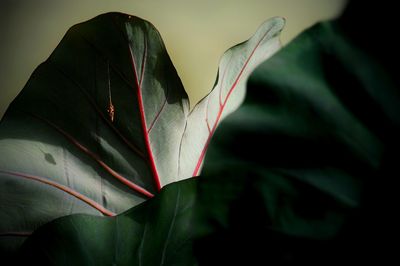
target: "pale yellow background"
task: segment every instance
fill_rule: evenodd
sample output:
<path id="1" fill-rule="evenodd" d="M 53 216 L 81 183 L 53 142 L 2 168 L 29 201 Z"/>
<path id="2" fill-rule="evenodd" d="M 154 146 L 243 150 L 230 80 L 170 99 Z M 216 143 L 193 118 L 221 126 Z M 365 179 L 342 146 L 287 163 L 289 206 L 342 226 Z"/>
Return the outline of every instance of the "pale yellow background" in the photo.
<path id="1" fill-rule="evenodd" d="M 287 23 L 282 35 L 282 40 L 285 44 L 301 31 L 318 21 L 332 18 L 341 13 L 347 0 L 188 0 L 28 0 L 1 0 L 0 5 L 0 118 L 8 105 L 23 87 L 34 69 L 49 56 L 69 27 L 82 21 L 87 20 L 101 13 L 116 11 L 132 14 L 149 20 L 158 28 L 166 44 L 167 48 L 193 104 L 209 91 L 214 83 L 220 57 L 225 50 L 237 43 L 249 38 L 259 25 L 268 18 L 275 16 L 286 17 Z"/>

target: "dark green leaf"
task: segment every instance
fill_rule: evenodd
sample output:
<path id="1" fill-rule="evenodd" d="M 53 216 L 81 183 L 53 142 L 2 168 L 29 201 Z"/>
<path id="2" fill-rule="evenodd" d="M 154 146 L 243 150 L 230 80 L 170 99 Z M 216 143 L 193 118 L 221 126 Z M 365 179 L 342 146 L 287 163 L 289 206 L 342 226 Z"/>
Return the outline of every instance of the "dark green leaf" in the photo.
<path id="1" fill-rule="evenodd" d="M 198 215 L 202 232 L 207 236 L 200 242 L 197 253 L 202 254 L 204 264 L 226 264 L 235 263 L 251 265 L 261 260 L 270 265 L 337 265 L 341 263 L 366 261 L 370 258 L 384 259 L 376 250 L 397 226 L 387 217 L 396 207 L 389 199 L 395 198 L 392 176 L 398 176 L 398 159 L 400 123 L 400 94 L 394 78 L 377 60 L 354 45 L 353 40 L 345 35 L 334 21 L 316 25 L 308 30 L 257 68 L 250 77 L 246 99 L 242 107 L 226 119 L 216 133 L 206 158 L 205 167 L 198 191 L 198 202 L 202 209 Z M 389 174 L 388 169 L 392 169 L 394 174 Z"/>
<path id="2" fill-rule="evenodd" d="M 100 217 L 85 215 L 73 215 L 55 220 L 36 231 L 23 245 L 20 252 L 21 263 L 33 265 L 141 265 L 194 265 L 195 261 L 192 251 L 192 216 L 195 204 L 196 186 L 196 180 L 190 179 L 169 185 L 162 189 L 161 193 L 154 198 L 115 217 Z"/>

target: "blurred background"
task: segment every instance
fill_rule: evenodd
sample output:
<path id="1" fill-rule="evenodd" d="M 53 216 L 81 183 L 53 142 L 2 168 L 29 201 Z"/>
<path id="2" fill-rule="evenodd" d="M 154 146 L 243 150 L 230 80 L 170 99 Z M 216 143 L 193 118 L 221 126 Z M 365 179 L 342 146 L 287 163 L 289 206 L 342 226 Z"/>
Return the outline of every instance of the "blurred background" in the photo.
<path id="1" fill-rule="evenodd" d="M 220 57 L 226 49 L 249 38 L 260 24 L 265 20 L 274 16 L 281 16 L 285 18 L 287 23 L 282 35 L 283 44 L 287 43 L 303 30 L 318 21 L 337 17 L 343 10 L 348 0 L 204 0 L 200 1 L 190 0 L 69 0 L 1 0 L 0 5 L 0 117 L 2 117 L 8 105 L 24 86 L 34 69 L 50 55 L 70 26 L 89 19 L 99 14 L 112 11 L 117 11 L 131 14 L 151 21 L 161 33 L 169 53 L 189 95 L 192 106 L 210 90 L 214 83 L 218 67 L 218 62 Z"/>

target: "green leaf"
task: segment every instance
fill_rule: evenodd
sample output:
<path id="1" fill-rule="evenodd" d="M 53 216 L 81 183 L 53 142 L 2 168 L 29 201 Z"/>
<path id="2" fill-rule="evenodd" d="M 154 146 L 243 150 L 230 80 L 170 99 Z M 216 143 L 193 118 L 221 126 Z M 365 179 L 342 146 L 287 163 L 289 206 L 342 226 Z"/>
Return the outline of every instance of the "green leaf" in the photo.
<path id="1" fill-rule="evenodd" d="M 165 186 L 156 197 L 115 217 L 100 217 L 85 215 L 73 215 L 54 220 L 36 231 L 22 246 L 20 255 L 21 263 L 26 263 L 34 265 L 194 265 L 195 261 L 192 251 L 192 218 L 195 202 L 196 183 L 194 178 Z"/>
<path id="2" fill-rule="evenodd" d="M 253 264 L 261 260 L 272 265 L 338 265 L 344 261 L 359 262 L 372 257 L 382 260 L 388 254 L 376 252 L 390 235 L 397 231 L 398 226 L 390 215 L 396 207 L 394 201 L 397 187 L 392 177 L 398 177 L 398 160 L 400 124 L 400 95 L 396 79 L 378 60 L 356 46 L 353 40 L 344 34 L 336 22 L 325 22 L 312 27 L 257 68 L 252 74 L 249 80 L 246 100 L 242 106 L 225 120 L 216 132 L 206 158 L 203 174 L 198 190 L 198 203 L 203 209 L 197 214 L 202 231 L 206 236 L 200 245 L 205 265 L 222 263 Z"/>
<path id="3" fill-rule="evenodd" d="M 208 153 L 202 177 L 170 185 L 171 196 L 164 194 L 163 200 L 177 198 L 177 187 L 196 182 L 196 189 L 188 193 L 192 195 L 197 194 L 195 207 L 187 220 L 181 215 L 175 221 L 190 221 L 191 225 L 189 241 L 195 239 L 194 251 L 200 265 L 256 265 L 261 263 L 272 265 L 338 265 L 344 262 L 358 264 L 362 262 L 383 262 L 396 255 L 395 245 L 398 222 L 389 215 L 395 213 L 397 204 L 396 183 L 390 177 L 398 177 L 398 168 L 400 100 L 396 76 L 392 76 L 377 60 L 354 45 L 353 39 L 345 35 L 334 21 L 317 25 L 302 34 L 290 44 L 256 69 L 248 83 L 249 90 L 244 105 L 227 119 L 217 131 Z M 71 233 L 63 231 L 71 227 L 68 223 L 74 216 L 58 220 L 39 230 L 26 244 L 27 259 L 47 262 L 49 258 L 71 259 L 76 254 L 81 258 L 96 257 L 86 251 L 85 245 L 93 246 L 92 239 L 76 244 L 79 234 L 94 228 L 91 222 Z M 190 248 L 184 248 L 180 262 L 189 265 L 196 262 L 189 260 Z M 148 263 L 160 264 L 160 250 L 153 253 L 156 259 Z M 170 206 L 162 209 L 170 214 L 178 209 Z M 156 197 L 142 206 L 146 206 L 160 199 Z M 71 252 L 65 252 L 75 245 L 81 247 Z M 66 240 L 65 244 L 57 244 L 57 249 L 52 248 L 53 243 L 61 243 Z M 67 227 L 58 227 L 57 224 L 67 223 Z M 92 218 L 112 220 L 116 218 Z"/>
<path id="4" fill-rule="evenodd" d="M 113 216 L 135 206 L 156 194 L 164 185 L 197 175 L 212 135 L 221 120 L 240 105 L 245 93 L 245 82 L 252 69 L 279 48 L 278 36 L 285 22 L 278 17 L 263 23 L 251 39 L 228 50 L 222 58 L 215 88 L 190 113 L 187 95 L 169 57 L 159 34 L 150 23 L 136 17 L 118 13 L 108 13 L 72 27 L 49 58 L 35 70 L 27 84 L 8 109 L 0 124 L 0 250 L 15 250 L 31 232 L 41 225 L 58 217 L 76 213 Z M 222 105 L 218 104 L 219 99 L 224 100 Z"/>
<path id="5" fill-rule="evenodd" d="M 221 120 L 234 111 L 241 105 L 245 97 L 245 90 L 247 78 L 260 63 L 264 61 L 277 51 L 280 47 L 279 35 L 285 23 L 284 19 L 277 17 L 266 21 L 260 26 L 252 38 L 243 43 L 233 47 L 225 52 L 220 62 L 217 79 L 213 90 L 200 101 L 194 108 L 188 118 L 182 142 L 181 161 L 185 158 L 190 158 L 185 165 L 186 169 L 181 170 L 185 176 L 194 176 L 199 175 L 208 146 L 215 131 Z M 192 143 L 193 136 L 196 136 L 197 143 Z"/>
<path id="6" fill-rule="evenodd" d="M 151 24 L 138 18 L 118 13 L 109 13 L 72 27 L 49 58 L 35 70 L 26 86 L 10 106 L 1 123 L 0 132 L 0 236 L 1 246 L 8 245 L 10 237 L 22 238 L 44 223 L 58 217 L 74 213 L 83 213 L 112 216 L 140 203 L 158 191 L 161 185 L 170 182 L 169 177 L 176 176 L 179 145 L 189 108 L 187 96 L 157 31 Z M 114 108 L 114 116 L 108 110 L 111 104 Z"/>

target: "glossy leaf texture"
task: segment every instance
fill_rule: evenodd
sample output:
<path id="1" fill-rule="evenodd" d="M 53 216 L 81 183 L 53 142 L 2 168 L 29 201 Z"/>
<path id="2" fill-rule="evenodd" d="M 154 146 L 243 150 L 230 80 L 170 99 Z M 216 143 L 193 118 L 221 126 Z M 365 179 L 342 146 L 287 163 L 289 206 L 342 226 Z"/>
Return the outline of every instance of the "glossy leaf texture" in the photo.
<path id="1" fill-rule="evenodd" d="M 400 121 L 400 95 L 398 76 L 390 75 L 391 71 L 377 59 L 358 47 L 355 35 L 345 35 L 337 22 L 325 22 L 312 27 L 257 68 L 250 77 L 244 104 L 224 121 L 216 132 L 207 155 L 198 194 L 198 203 L 204 208 L 196 214 L 200 221 L 202 231 L 207 235 L 199 245 L 203 259 L 200 264 L 255 265 L 259 260 L 271 265 L 338 265 L 344 263 L 358 264 L 364 262 L 380 264 L 397 253 L 388 238 L 396 242 L 398 223 L 394 213 L 398 200 L 397 186 Z"/>
<path id="2" fill-rule="evenodd" d="M 115 217 L 101 217 L 86 215 L 73 215 L 54 220 L 38 230 L 24 243 L 18 256 L 20 264 L 43 265 L 196 265 L 196 261 L 192 251 L 193 232 L 192 227 L 192 217 L 195 204 L 196 192 L 196 179 L 190 179 L 166 186 L 156 197 Z"/>
<path id="3" fill-rule="evenodd" d="M 261 61 L 269 57 L 279 46 L 278 36 L 283 26 L 283 20 L 278 17 L 263 23 L 251 39 L 228 50 L 222 58 L 215 89 L 189 113 L 189 104 L 187 95 L 157 31 L 150 23 L 136 17 L 119 13 L 108 13 L 72 27 L 49 58 L 35 70 L 26 86 L 10 106 L 1 122 L 0 129 L 0 250 L 15 250 L 35 228 L 58 217 L 75 213 L 114 216 L 152 197 L 166 184 L 197 175 L 212 135 L 222 118 L 239 106 L 244 96 L 245 82 L 252 69 Z M 218 104 L 218 99 L 223 99 L 223 105 Z M 213 126 L 210 132 L 205 125 Z"/>

